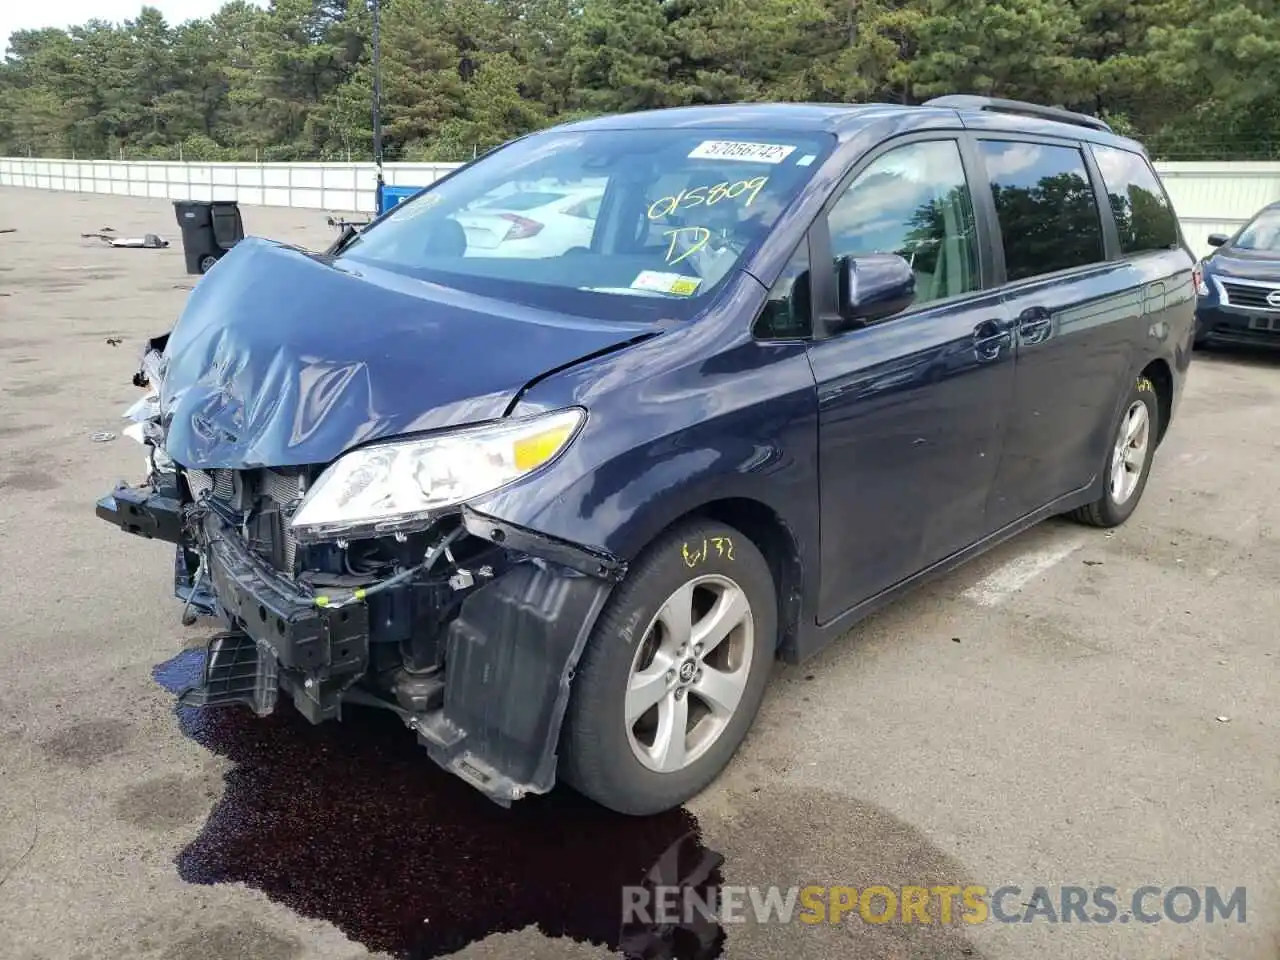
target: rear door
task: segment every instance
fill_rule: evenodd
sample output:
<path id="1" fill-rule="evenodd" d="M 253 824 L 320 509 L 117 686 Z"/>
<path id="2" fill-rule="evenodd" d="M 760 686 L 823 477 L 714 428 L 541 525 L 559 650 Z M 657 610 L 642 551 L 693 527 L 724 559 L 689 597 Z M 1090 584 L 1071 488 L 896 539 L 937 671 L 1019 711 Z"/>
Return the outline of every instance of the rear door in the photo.
<path id="1" fill-rule="evenodd" d="M 1121 388 L 1140 338 L 1148 297 L 1162 297 L 1159 272 L 1151 273 L 1151 285 L 1141 282 L 1130 265 L 1114 258 L 1117 244 L 1111 215 L 1104 215 L 1100 178 L 1086 145 L 1075 141 L 984 132 L 978 135 L 977 148 L 989 187 L 981 196 L 996 229 L 1002 299 L 1012 317 L 1017 356 L 1014 394 L 999 468 L 987 507 L 987 528 L 995 531 L 1082 487 L 1103 467 L 1103 451 Z"/>
<path id="2" fill-rule="evenodd" d="M 829 263 L 846 254 L 898 253 L 911 262 L 916 274 L 916 302 L 901 314 L 813 341 L 808 352 L 818 386 L 821 572 L 819 618 L 823 623 L 977 539 L 983 531 L 985 501 L 999 460 L 1002 415 L 1012 399 L 1014 368 L 1009 319 L 998 292 L 989 290 L 988 256 L 978 227 L 969 184 L 973 157 L 962 134 L 934 134 L 887 146 L 864 162 L 813 229 L 814 263 Z M 816 305 L 829 314 L 834 311 L 833 283 L 815 284 Z"/>
<path id="3" fill-rule="evenodd" d="M 1099 172 L 1116 227 L 1117 256 L 1130 270 L 1132 282 L 1144 289 L 1144 314 L 1148 319 L 1139 335 L 1154 336 L 1173 344 L 1187 344 L 1194 330 L 1195 299 L 1192 272 L 1195 261 L 1182 238 L 1175 210 L 1149 160 L 1141 152 L 1100 144 L 1091 144 L 1089 148 Z"/>

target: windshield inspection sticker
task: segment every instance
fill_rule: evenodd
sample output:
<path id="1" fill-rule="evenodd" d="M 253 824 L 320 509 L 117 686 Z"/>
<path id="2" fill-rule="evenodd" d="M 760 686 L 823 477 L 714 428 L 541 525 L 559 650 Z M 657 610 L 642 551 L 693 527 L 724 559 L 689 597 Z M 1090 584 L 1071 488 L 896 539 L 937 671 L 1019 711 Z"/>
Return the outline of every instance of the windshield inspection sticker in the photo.
<path id="1" fill-rule="evenodd" d="M 690 277 L 678 274 L 646 270 L 641 272 L 630 285 L 632 289 L 643 290 L 685 296 L 689 296 L 695 293 L 701 282 L 699 278 Z"/>
<path id="2" fill-rule="evenodd" d="M 703 141 L 689 153 L 688 158 L 737 161 L 775 164 L 782 163 L 797 147 L 790 145 L 729 141 Z"/>
<path id="3" fill-rule="evenodd" d="M 813 163 L 816 158 L 816 155 L 809 154 L 802 157 L 796 163 L 797 166 L 807 166 Z"/>

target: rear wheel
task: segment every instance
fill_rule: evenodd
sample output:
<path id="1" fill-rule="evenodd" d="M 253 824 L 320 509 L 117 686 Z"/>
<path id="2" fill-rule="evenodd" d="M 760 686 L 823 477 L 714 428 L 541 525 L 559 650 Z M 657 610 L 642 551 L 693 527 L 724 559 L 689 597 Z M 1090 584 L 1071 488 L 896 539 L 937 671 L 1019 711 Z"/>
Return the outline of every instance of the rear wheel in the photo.
<path id="1" fill-rule="evenodd" d="M 1101 496 L 1094 502 L 1072 512 L 1071 516 L 1081 522 L 1097 527 L 1113 527 L 1123 523 L 1133 513 L 1145 489 L 1159 433 L 1159 406 L 1153 383 L 1146 376 L 1138 378 L 1126 401 L 1110 447 L 1105 467 L 1105 485 Z"/>
<path id="2" fill-rule="evenodd" d="M 199 261 L 199 270 L 201 274 L 206 274 L 217 263 L 219 258 L 213 255 L 206 255 Z"/>
<path id="3" fill-rule="evenodd" d="M 750 540 L 731 527 L 710 521 L 695 521 L 674 529 L 651 546 L 630 571 L 597 624 L 575 676 L 561 750 L 562 774 L 569 784 L 603 805 L 623 813 L 645 815 L 667 810 L 695 796 L 718 776 L 740 745 L 759 710 L 778 638 L 776 593 L 767 562 Z"/>

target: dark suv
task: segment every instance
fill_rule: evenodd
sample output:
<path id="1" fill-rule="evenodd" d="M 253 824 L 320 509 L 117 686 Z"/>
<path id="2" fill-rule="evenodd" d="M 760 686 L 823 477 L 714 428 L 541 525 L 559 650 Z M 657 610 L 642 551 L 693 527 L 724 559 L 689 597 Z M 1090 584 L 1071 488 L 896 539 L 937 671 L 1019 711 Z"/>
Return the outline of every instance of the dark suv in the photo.
<path id="1" fill-rule="evenodd" d="M 1142 148 L 1089 117 L 1025 104 L 952 96 L 922 106 L 734 105 L 647 112 L 570 124 L 517 140 L 451 174 L 322 256 L 252 238 L 239 244 L 198 284 L 173 332 L 155 340 L 136 382 L 156 389 L 131 412 L 151 453 L 148 483 L 103 497 L 96 512 L 127 531 L 177 543 L 176 583 L 188 615 L 219 615 L 228 627 L 210 641 L 203 682 L 181 694 L 183 704 L 245 703 L 266 714 L 282 690 L 313 723 L 338 718 L 347 703 L 395 710 L 436 761 L 501 803 L 550 789 L 558 776 L 610 808 L 641 815 L 678 805 L 710 783 L 728 762 L 756 716 L 773 660 L 802 661 L 896 594 L 1057 513 L 1112 527 L 1132 514 L 1174 410 L 1191 354 L 1195 281 L 1175 216 Z"/>

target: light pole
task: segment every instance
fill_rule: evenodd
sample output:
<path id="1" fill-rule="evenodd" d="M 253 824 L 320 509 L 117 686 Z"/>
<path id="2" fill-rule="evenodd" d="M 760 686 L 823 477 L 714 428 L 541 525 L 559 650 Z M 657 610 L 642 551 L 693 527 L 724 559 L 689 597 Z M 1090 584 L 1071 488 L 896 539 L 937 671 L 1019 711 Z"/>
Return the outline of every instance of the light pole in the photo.
<path id="1" fill-rule="evenodd" d="M 380 111 L 381 89 L 380 62 L 380 16 L 381 0 L 372 0 L 372 67 L 373 71 L 372 90 L 372 120 L 374 161 L 376 168 L 375 203 L 375 216 L 380 215 L 383 204 L 383 191 L 384 185 L 382 136 Z"/>

